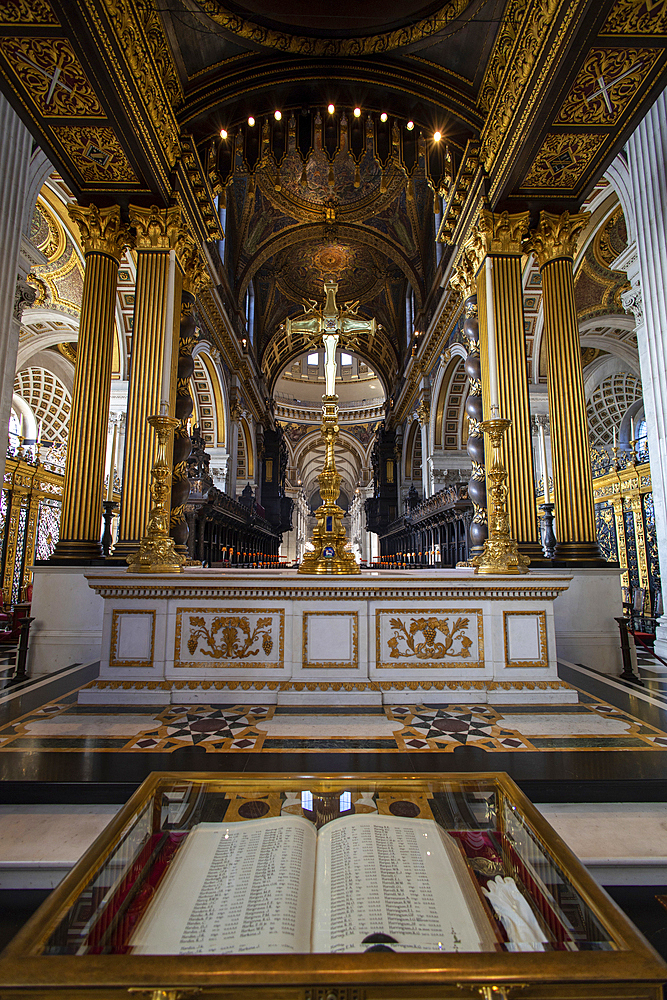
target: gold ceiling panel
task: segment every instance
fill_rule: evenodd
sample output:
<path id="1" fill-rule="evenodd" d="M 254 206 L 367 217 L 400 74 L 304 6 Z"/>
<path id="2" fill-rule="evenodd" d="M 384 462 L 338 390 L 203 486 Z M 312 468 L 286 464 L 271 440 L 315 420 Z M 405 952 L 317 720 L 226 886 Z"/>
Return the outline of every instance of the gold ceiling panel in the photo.
<path id="1" fill-rule="evenodd" d="M 0 25 L 7 26 L 17 24 L 34 26 L 59 25 L 60 23 L 50 4 L 45 0 L 6 0 L 0 3 Z"/>
<path id="2" fill-rule="evenodd" d="M 618 0 L 611 12 L 600 34 L 605 35 L 663 35 L 667 33 L 667 3 L 663 0 Z"/>
<path id="3" fill-rule="evenodd" d="M 613 126 L 617 123 L 662 54 L 662 49 L 632 48 L 592 48 L 589 53 L 554 123 L 572 126 L 587 125 Z"/>
<path id="4" fill-rule="evenodd" d="M 137 177 L 125 153 L 112 129 L 99 127 L 59 126 L 53 128 L 54 135 L 66 151 L 70 159 L 85 181 L 119 182 L 124 183 L 138 183 Z"/>
<path id="5" fill-rule="evenodd" d="M 607 133 L 601 134 L 573 133 L 569 134 L 555 133 L 547 135 L 529 171 L 521 185 L 522 188 L 573 189 L 608 138 Z"/>
<path id="6" fill-rule="evenodd" d="M 106 114 L 98 98 L 68 40 L 64 38 L 50 38 L 6 36 L 0 40 L 0 52 L 4 55 L 10 69 L 20 82 L 29 98 L 44 118 L 74 117 L 105 118 Z"/>

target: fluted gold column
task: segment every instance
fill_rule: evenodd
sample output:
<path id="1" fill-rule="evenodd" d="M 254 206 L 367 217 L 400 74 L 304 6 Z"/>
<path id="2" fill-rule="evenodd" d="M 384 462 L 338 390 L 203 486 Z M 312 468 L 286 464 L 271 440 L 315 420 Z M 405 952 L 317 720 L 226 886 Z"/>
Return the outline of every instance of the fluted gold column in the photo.
<path id="1" fill-rule="evenodd" d="M 147 422 L 147 417 L 159 412 L 166 325 L 169 317 L 174 325 L 178 323 L 178 309 L 173 308 L 179 289 L 175 286 L 172 290 L 173 302 L 168 302 L 170 255 L 180 231 L 181 213 L 178 206 L 164 210 L 155 206 L 145 208 L 130 205 L 129 211 L 130 223 L 136 230 L 137 269 L 132 344 L 132 358 L 128 396 L 125 456 L 118 541 L 113 556 L 125 564 L 126 557 L 138 548 L 146 529 L 151 501 L 150 491 L 151 471 L 156 456 L 157 440 Z M 174 335 L 175 354 L 179 337 Z M 170 411 L 173 415 L 173 391 Z"/>
<path id="2" fill-rule="evenodd" d="M 535 492 L 524 323 L 521 271 L 521 250 L 523 238 L 528 229 L 529 213 L 507 214 L 481 210 L 476 235 L 480 268 L 477 273 L 477 289 L 480 308 L 480 349 L 482 361 L 482 383 L 485 420 L 490 418 L 488 376 L 488 336 L 486 258 L 492 261 L 492 291 L 498 371 L 500 416 L 512 420 L 502 442 L 502 459 L 508 474 L 508 511 L 512 536 L 517 542 L 521 553 L 529 557 L 532 563 L 544 562 L 535 509 Z"/>
<path id="3" fill-rule="evenodd" d="M 578 235 L 590 217 L 588 213 L 557 215 L 541 210 L 538 227 L 531 233 L 531 246 L 538 259 L 542 277 L 544 324 L 548 362 L 548 390 L 554 482 L 557 547 L 555 558 L 568 564 L 598 564 L 602 562 L 597 542 L 581 352 L 574 296 L 573 261 Z"/>
<path id="4" fill-rule="evenodd" d="M 68 213 L 80 228 L 85 258 L 85 269 L 65 475 L 60 536 L 53 559 L 80 563 L 101 557 L 101 521 L 112 362 L 117 276 L 120 258 L 132 241 L 128 225 L 121 222 L 119 205 L 101 209 L 93 205 L 87 207 L 71 206 Z"/>
<path id="5" fill-rule="evenodd" d="M 176 545 L 176 551 L 187 557 L 187 543 L 189 531 L 185 510 L 185 506 L 190 492 L 190 484 L 187 471 L 187 463 L 191 450 L 191 442 L 187 426 L 193 407 L 190 389 L 190 380 L 194 371 L 192 352 L 196 342 L 196 325 L 194 312 L 196 297 L 210 281 L 204 260 L 195 243 L 187 233 L 181 233 L 177 249 L 179 271 L 182 275 L 182 291 L 180 301 L 179 329 L 175 336 L 177 355 L 177 373 L 174 415 L 179 421 L 173 436 L 173 467 L 171 501 L 170 534 Z"/>

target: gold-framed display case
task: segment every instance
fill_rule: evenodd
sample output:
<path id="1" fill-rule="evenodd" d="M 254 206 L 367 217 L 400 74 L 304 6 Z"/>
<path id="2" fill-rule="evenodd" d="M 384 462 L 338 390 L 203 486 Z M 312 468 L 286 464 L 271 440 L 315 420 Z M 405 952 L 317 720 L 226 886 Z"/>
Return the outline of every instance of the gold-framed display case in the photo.
<path id="1" fill-rule="evenodd" d="M 391 998 L 563 998 L 661 998 L 667 967 L 508 776 L 501 773 L 293 776 L 263 774 L 152 773 L 0 957 L 1 996 L 113 998 L 136 994 L 152 999 L 269 997 L 278 1000 L 387 1000 Z"/>

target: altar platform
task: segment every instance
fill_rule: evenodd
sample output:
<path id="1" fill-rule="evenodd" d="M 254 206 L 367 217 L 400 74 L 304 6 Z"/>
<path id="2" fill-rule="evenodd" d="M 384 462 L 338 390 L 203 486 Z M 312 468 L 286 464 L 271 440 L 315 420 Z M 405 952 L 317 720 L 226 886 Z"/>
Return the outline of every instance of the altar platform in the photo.
<path id="1" fill-rule="evenodd" d="M 567 591 L 573 577 L 563 572 L 535 572 L 521 576 L 479 576 L 467 570 L 427 570 L 402 574 L 390 571 L 365 571 L 357 576 L 309 577 L 290 571 L 241 572 L 192 569 L 177 575 L 140 576 L 116 569 L 92 568 L 84 572 L 88 585 L 104 601 L 100 677 L 78 694 L 81 704 L 224 704 L 250 700 L 265 705 L 375 705 L 403 703 L 408 696 L 424 704 L 448 702 L 503 704 L 519 701 L 545 704 L 576 702 L 576 693 L 557 676 L 554 601 Z"/>

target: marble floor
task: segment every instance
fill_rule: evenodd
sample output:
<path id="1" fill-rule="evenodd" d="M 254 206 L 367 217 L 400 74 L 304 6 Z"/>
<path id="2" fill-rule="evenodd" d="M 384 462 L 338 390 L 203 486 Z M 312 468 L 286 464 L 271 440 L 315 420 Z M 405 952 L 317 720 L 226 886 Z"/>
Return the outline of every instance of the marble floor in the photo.
<path id="1" fill-rule="evenodd" d="M 615 749 L 654 752 L 667 750 L 667 732 L 581 690 L 578 705 L 457 705 L 425 706 L 418 704 L 384 707 L 313 708 L 240 704 L 234 706 L 198 705 L 172 705 L 162 708 L 135 706 L 90 706 L 76 704 L 76 691 L 47 703 L 0 727 L 0 751 L 4 753 L 55 751 L 74 753 L 170 753 L 188 747 L 198 747 L 207 753 L 345 753 L 368 750 L 377 753 L 416 752 L 452 752 L 461 746 L 473 746 L 490 754 L 544 751 L 553 752 Z"/>

